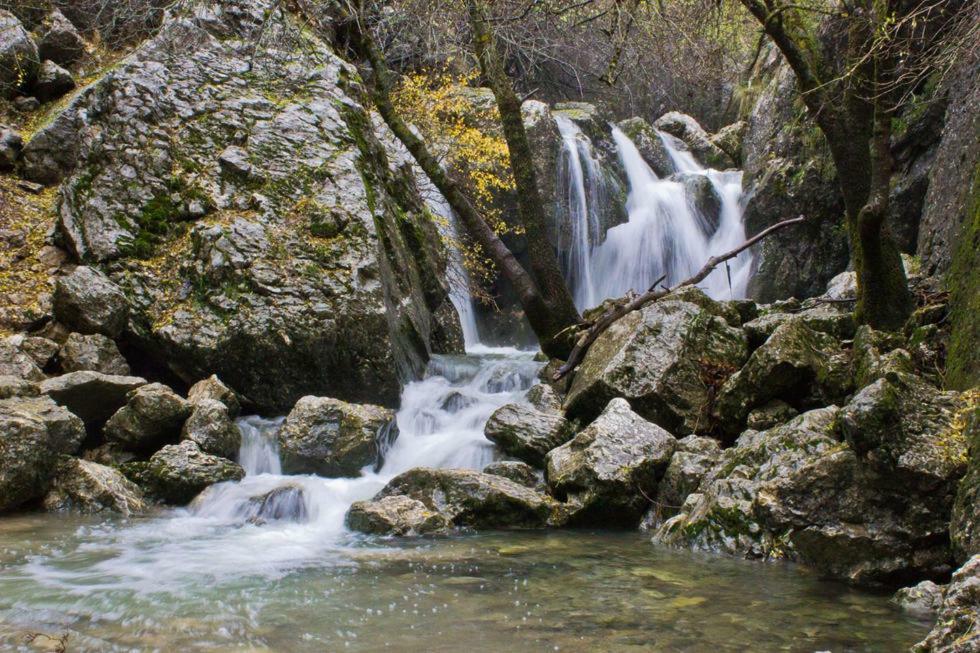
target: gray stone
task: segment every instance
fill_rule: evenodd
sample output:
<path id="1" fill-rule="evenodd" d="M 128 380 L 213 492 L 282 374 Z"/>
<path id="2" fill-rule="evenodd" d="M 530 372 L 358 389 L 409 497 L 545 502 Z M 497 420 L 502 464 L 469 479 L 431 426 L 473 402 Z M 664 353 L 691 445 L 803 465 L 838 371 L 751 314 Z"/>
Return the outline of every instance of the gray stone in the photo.
<path id="1" fill-rule="evenodd" d="M 856 324 L 852 313 L 827 305 L 822 305 L 793 313 L 774 311 L 767 312 L 760 316 L 743 324 L 743 328 L 749 337 L 750 346 L 754 349 L 763 344 L 775 331 L 781 325 L 792 320 L 800 321 L 813 330 L 830 335 L 839 339 L 849 339 L 854 337 L 856 330 Z"/>
<path id="2" fill-rule="evenodd" d="M 547 453 L 546 479 L 553 494 L 568 503 L 567 524 L 572 525 L 635 527 L 657 490 L 657 483 L 663 475 L 677 446 L 677 441 L 669 432 L 635 414 L 624 399 L 618 398 L 611 401 L 599 417 L 567 443 Z"/>
<path id="3" fill-rule="evenodd" d="M 101 426 L 113 413 L 126 404 L 128 393 L 146 384 L 146 380 L 140 377 L 109 375 L 88 371 L 80 371 L 66 374 L 43 381 L 40 385 L 40 392 L 50 397 L 57 403 L 64 406 L 84 420 L 87 426 Z"/>
<path id="4" fill-rule="evenodd" d="M 51 512 L 60 511 L 73 511 L 85 513 L 119 513 L 125 517 L 145 511 L 147 507 L 140 489 L 117 470 L 94 462 L 73 458 L 65 458 L 60 464 L 51 484 L 51 488 L 42 500 L 44 509 Z"/>
<path id="5" fill-rule="evenodd" d="M 177 505 L 185 505 L 201 492 L 212 485 L 220 482 L 241 480 L 245 474 L 244 470 L 237 464 L 229 460 L 202 452 L 196 443 L 186 440 L 177 444 L 165 446 L 157 452 L 145 463 L 129 463 L 123 466 L 122 471 L 139 485 L 150 495 L 165 502 Z"/>
<path id="6" fill-rule="evenodd" d="M 778 399 L 774 399 L 759 407 L 750 412 L 746 420 L 746 426 L 750 429 L 759 431 L 771 428 L 787 422 L 797 416 L 799 412 L 787 403 Z"/>
<path id="7" fill-rule="evenodd" d="M 100 333 L 111 338 L 119 337 L 127 325 L 129 310 L 127 298 L 119 287 L 96 269 L 80 265 L 71 274 L 57 278 L 53 298 L 55 315 L 60 322 L 82 334 Z"/>
<path id="8" fill-rule="evenodd" d="M 482 471 L 486 474 L 490 474 L 500 476 L 509 479 L 526 487 L 537 489 L 543 487 L 543 474 L 538 471 L 526 463 L 519 461 L 511 461 L 497 461 L 489 464 Z"/>
<path id="9" fill-rule="evenodd" d="M 97 334 L 84 335 L 72 332 L 58 351 L 58 355 L 62 371 L 71 372 L 88 370 L 113 375 L 130 375 L 130 367 L 120 352 L 114 341 L 103 335 Z"/>
<path id="10" fill-rule="evenodd" d="M 18 348 L 20 351 L 29 356 L 40 369 L 44 370 L 49 367 L 53 360 L 59 349 L 59 344 L 45 337 L 18 335 L 7 337 L 6 342 Z"/>
<path id="11" fill-rule="evenodd" d="M 81 35 L 72 23 L 55 7 L 44 19 L 41 24 L 35 30 L 39 51 L 39 55 L 42 60 L 50 60 L 59 65 L 69 65 L 78 60 L 85 52 L 85 44 Z"/>
<path id="12" fill-rule="evenodd" d="M 899 589 L 892 598 L 891 601 L 903 610 L 917 616 L 934 618 L 942 604 L 943 594 L 943 587 L 927 580 L 921 582 L 916 585 Z"/>
<path id="13" fill-rule="evenodd" d="M 369 534 L 404 536 L 441 534 L 448 533 L 452 528 L 452 523 L 440 513 L 430 509 L 421 501 L 404 496 L 389 496 L 371 501 L 359 501 L 351 505 L 346 517 L 346 525 L 352 530 Z"/>
<path id="14" fill-rule="evenodd" d="M 627 135 L 637 148 L 644 160 L 659 178 L 666 178 L 675 172 L 673 164 L 668 150 L 657 131 L 644 118 L 634 117 L 617 123 L 617 126 Z M 687 146 L 681 141 L 677 142 L 678 149 L 686 150 Z"/>
<path id="15" fill-rule="evenodd" d="M 40 63 L 37 46 L 25 28 L 13 14 L 6 10 L 0 8 L 0 97 L 9 98 L 21 87 L 33 80 Z"/>
<path id="16" fill-rule="evenodd" d="M 220 380 L 215 374 L 194 384 L 188 392 L 188 399 L 192 404 L 205 400 L 213 400 L 218 401 L 225 405 L 231 418 L 237 417 L 241 411 L 241 402 L 237 394 Z"/>
<path id="17" fill-rule="evenodd" d="M 23 140 L 20 134 L 12 128 L 5 125 L 0 124 L 0 172 L 8 172 L 13 170 L 23 148 Z"/>
<path id="18" fill-rule="evenodd" d="M 37 396 L 40 392 L 37 383 L 23 379 L 17 376 L 6 375 L 0 374 L 0 399 L 6 399 L 14 397 L 26 397 Z"/>
<path id="19" fill-rule="evenodd" d="M 0 375 L 10 376 L 29 381 L 40 381 L 46 378 L 33 357 L 23 351 L 15 343 L 12 338 L 0 339 Z"/>
<path id="20" fill-rule="evenodd" d="M 182 428 L 181 435 L 182 439 L 193 441 L 198 444 L 202 451 L 227 458 L 234 458 L 238 453 L 241 447 L 241 432 L 231 418 L 227 407 L 221 402 L 211 399 L 199 399 L 191 402 L 192 410 Z"/>
<path id="21" fill-rule="evenodd" d="M 113 414 L 105 424 L 104 433 L 106 440 L 118 444 L 121 448 L 135 452 L 150 453 L 169 442 L 176 442 L 180 434 L 185 421 L 191 413 L 191 405 L 168 387 L 159 383 L 149 383 L 128 393 L 126 404 Z"/>
<path id="22" fill-rule="evenodd" d="M 980 404 L 976 393 L 965 392 L 961 395 L 962 405 L 958 407 L 957 413 L 954 418 L 952 432 L 963 434 L 969 445 L 968 469 L 958 486 L 951 517 L 950 530 L 950 537 L 955 559 L 959 563 L 965 562 L 969 557 L 980 553 Z"/>
<path id="23" fill-rule="evenodd" d="M 675 515 L 690 495 L 697 491 L 702 480 L 713 467 L 722 454 L 720 444 L 714 439 L 691 435 L 677 441 L 677 447 L 663 476 L 658 485 L 653 505 L 644 517 L 640 526 L 641 530 L 655 530 L 667 519 Z"/>
<path id="24" fill-rule="evenodd" d="M 710 142 L 728 155 L 734 164 L 739 164 L 742 159 L 742 146 L 744 138 L 748 128 L 748 122 L 741 120 L 724 127 L 714 134 L 710 136 Z"/>
<path id="25" fill-rule="evenodd" d="M 980 555 L 975 555 L 953 574 L 951 581 L 944 591 L 935 624 L 926 638 L 912 648 L 913 653 L 973 653 L 980 648 Z"/>
<path id="26" fill-rule="evenodd" d="M 491 415 L 484 428 L 484 436 L 496 445 L 503 453 L 517 458 L 534 466 L 541 467 L 548 452 L 569 440 L 573 436 L 572 425 L 560 414 L 542 412 L 527 404 L 507 404 L 498 409 Z"/>
<path id="27" fill-rule="evenodd" d="M 654 127 L 679 139 L 685 143 L 698 161 L 707 167 L 722 169 L 734 167 L 734 163 L 731 157 L 720 148 L 712 142 L 708 134 L 694 118 L 679 112 L 673 111 L 665 114 L 654 122 Z"/>
<path id="28" fill-rule="evenodd" d="M 285 485 L 253 497 L 240 509 L 239 514 L 247 523 L 261 525 L 271 522 L 289 522 L 302 523 L 308 521 L 309 517 L 306 492 L 300 485 Z M 198 497 L 198 501 L 207 496 L 206 492 Z"/>
<path id="29" fill-rule="evenodd" d="M 59 99 L 74 89 L 76 85 L 75 81 L 71 73 L 52 61 L 46 59 L 41 65 L 36 77 L 31 86 L 31 94 L 42 102 L 48 102 Z"/>
<path id="30" fill-rule="evenodd" d="M 528 402 L 537 410 L 541 412 L 560 412 L 562 408 L 561 403 L 561 399 L 552 386 L 547 383 L 537 383 L 528 390 L 525 396 Z"/>

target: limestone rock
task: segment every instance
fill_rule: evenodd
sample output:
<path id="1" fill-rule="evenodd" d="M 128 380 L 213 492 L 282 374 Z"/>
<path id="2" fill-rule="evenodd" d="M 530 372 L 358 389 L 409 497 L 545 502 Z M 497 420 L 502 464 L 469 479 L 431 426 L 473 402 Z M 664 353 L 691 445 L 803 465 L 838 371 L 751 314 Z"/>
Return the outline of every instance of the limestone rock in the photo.
<path id="1" fill-rule="evenodd" d="M 178 444 L 165 446 L 157 452 L 145 463 L 130 463 L 123 466 L 123 471 L 153 497 L 175 505 L 183 505 L 188 503 L 207 487 L 220 482 L 241 480 L 245 474 L 243 469 L 237 464 L 229 460 L 202 452 L 196 443 L 186 440 Z"/>
<path id="2" fill-rule="evenodd" d="M 552 386 L 546 383 L 537 383 L 528 390 L 525 396 L 526 400 L 537 410 L 541 412 L 560 412 L 562 407 L 561 404 L 561 399 Z"/>
<path id="3" fill-rule="evenodd" d="M 128 393 L 126 404 L 111 416 L 105 426 L 104 433 L 106 440 L 117 444 L 125 450 L 148 453 L 169 442 L 175 442 L 178 438 L 184 423 L 191 411 L 190 404 L 165 385 L 158 383 L 149 383 Z"/>
<path id="4" fill-rule="evenodd" d="M 934 617 L 942 605 L 943 587 L 931 581 L 927 580 L 912 586 L 899 589 L 892 598 L 891 602 L 899 606 L 902 610 L 923 617 Z"/>
<path id="5" fill-rule="evenodd" d="M 129 375 L 131 370 L 113 340 L 100 334 L 84 335 L 72 332 L 58 351 L 58 355 L 62 371 L 67 372 L 83 371 L 87 370 L 112 375 Z"/>
<path id="6" fill-rule="evenodd" d="M 36 363 L 35 359 L 20 349 L 11 339 L 0 340 L 0 375 L 13 377 L 27 381 L 41 381 L 46 377 Z"/>
<path id="7" fill-rule="evenodd" d="M 707 167 L 723 169 L 735 166 L 732 158 L 711 141 L 710 137 L 693 117 L 675 111 L 664 114 L 654 122 L 654 127 L 675 137 L 684 142 L 699 161 Z"/>
<path id="8" fill-rule="evenodd" d="M 449 532 L 452 528 L 452 524 L 444 515 L 430 509 L 421 501 L 404 496 L 396 495 L 385 497 L 371 501 L 359 501 L 351 505 L 346 517 L 347 527 L 355 531 L 370 534 L 404 536 L 441 534 Z"/>
<path id="9" fill-rule="evenodd" d="M 143 512 L 146 508 L 141 489 L 115 469 L 85 460 L 74 458 L 65 458 L 59 466 L 51 486 L 43 501 L 43 508 L 48 511 L 65 511 L 69 510 L 87 513 L 118 513 L 126 516 Z"/>
<path id="10" fill-rule="evenodd" d="M 980 555 L 975 555 L 953 574 L 951 581 L 944 591 L 934 627 L 925 639 L 912 648 L 913 653 L 972 653 L 980 648 Z"/>
<path id="11" fill-rule="evenodd" d="M 227 458 L 234 458 L 238 453 L 241 447 L 241 432 L 231 418 L 227 407 L 221 402 L 211 399 L 199 399 L 191 403 L 192 410 L 182 428 L 181 435 L 182 439 L 192 441 L 198 444 L 202 451 Z"/>
<path id="12" fill-rule="evenodd" d="M 963 433 L 969 445 L 969 459 L 967 472 L 959 483 L 953 508 L 950 526 L 950 537 L 956 561 L 961 563 L 971 556 L 980 553 L 980 391 L 974 390 L 965 392 L 961 395 L 962 405 L 958 409 L 952 423 L 952 433 Z"/>
<path id="13" fill-rule="evenodd" d="M 30 35 L 17 18 L 7 10 L 0 9 L 0 98 L 11 98 L 18 88 L 32 80 L 36 74 L 39 64 L 38 49 Z"/>
<path id="14" fill-rule="evenodd" d="M 853 345 L 855 364 L 855 388 L 860 389 L 886 376 L 899 373 L 910 374 L 914 372 L 915 367 L 909 352 L 901 348 L 905 343 L 901 335 L 876 331 L 863 324 L 855 335 Z"/>
<path id="15" fill-rule="evenodd" d="M 79 266 L 69 275 L 57 278 L 53 299 L 55 315 L 60 322 L 83 334 L 100 333 L 111 338 L 117 338 L 127 326 L 129 308 L 127 299 L 120 288 L 103 274 L 92 267 Z"/>
<path id="16" fill-rule="evenodd" d="M 45 397 L 17 397 L 0 400 L 0 512 L 11 510 L 31 500 L 40 498 L 45 494 L 56 471 L 59 455 L 76 453 L 85 436 L 85 429 L 81 419 Z"/>
<path id="17" fill-rule="evenodd" d="M 543 485 L 543 475 L 534 468 L 526 463 L 518 461 L 496 461 L 486 466 L 482 471 L 486 474 L 490 474 L 500 476 L 506 478 L 526 487 L 537 489 Z"/>
<path id="18" fill-rule="evenodd" d="M 36 28 L 36 32 L 40 59 L 45 60 L 50 60 L 59 65 L 69 65 L 78 60 L 85 53 L 85 44 L 83 38 L 73 24 L 57 9 L 53 9 L 43 20 L 42 24 Z"/>
<path id="19" fill-rule="evenodd" d="M 188 392 L 188 400 L 193 404 L 205 400 L 216 400 L 225 405 L 231 418 L 237 417 L 241 411 L 241 403 L 237 393 L 226 385 L 216 375 L 213 375 L 194 384 Z"/>
<path id="20" fill-rule="evenodd" d="M 640 530 L 655 530 L 665 520 L 676 514 L 690 495 L 697 492 L 702 480 L 713 467 L 722 454 L 720 444 L 714 439 L 691 435 L 677 441 L 677 447 L 664 474 L 657 487 L 654 503 L 641 522 Z"/>
<path id="21" fill-rule="evenodd" d="M 502 452 L 535 466 L 541 467 L 548 452 L 572 438 L 572 425 L 559 414 L 542 412 L 526 404 L 508 404 L 496 410 L 490 417 L 484 429 L 484 436 L 496 445 Z"/>
<path id="22" fill-rule="evenodd" d="M 307 396 L 300 399 L 287 417 L 278 434 L 283 471 L 288 474 L 312 473 L 329 477 L 356 477 L 365 466 L 375 463 L 378 456 L 377 438 L 382 430 L 394 417 L 394 411 L 370 404 L 352 404 L 331 398 Z"/>
<path id="23" fill-rule="evenodd" d="M 827 334 L 839 339 L 850 339 L 854 337 L 856 330 L 856 324 L 852 312 L 843 310 L 829 305 L 821 305 L 794 313 L 775 311 L 770 311 L 742 325 L 748 336 L 751 348 L 756 348 L 764 343 L 775 331 L 778 327 L 790 321 L 800 321 L 812 330 Z"/>
<path id="24" fill-rule="evenodd" d="M 46 59 L 41 65 L 35 79 L 31 85 L 31 92 L 40 102 L 48 102 L 59 99 L 74 89 L 76 85 L 75 81 L 71 73 L 52 61 Z"/>
<path id="25" fill-rule="evenodd" d="M 591 347 L 577 371 L 565 402 L 568 416 L 585 420 L 593 419 L 614 397 L 624 397 L 638 414 L 673 433 L 683 435 L 708 426 L 709 384 L 704 381 L 718 374 L 730 373 L 742 366 L 748 355 L 747 338 L 742 330 L 731 326 L 723 318 L 692 302 L 668 298 L 625 316 L 601 335 Z M 700 295 L 712 305 L 720 306 L 694 289 L 690 296 Z"/>
<path id="26" fill-rule="evenodd" d="M 549 497 L 503 477 L 470 470 L 415 468 L 392 479 L 376 497 L 375 501 L 395 496 L 405 496 L 420 502 L 429 510 L 439 513 L 454 525 L 477 529 L 539 527 L 547 525 L 556 506 Z"/>
<path id="27" fill-rule="evenodd" d="M 555 496 L 567 501 L 572 506 L 567 520 L 570 525 L 604 525 L 635 527 L 657 489 L 657 483 L 663 475 L 677 446 L 677 441 L 669 432 L 635 414 L 624 399 L 618 398 L 612 401 L 598 418 L 567 443 L 548 453 L 546 476 L 548 484 Z"/>
<path id="28" fill-rule="evenodd" d="M 14 397 L 26 397 L 37 396 L 40 392 L 37 383 L 26 380 L 16 376 L 0 374 L 0 399 L 6 399 Z"/>
<path id="29" fill-rule="evenodd" d="M 66 374 L 40 382 L 40 392 L 50 397 L 57 403 L 64 406 L 83 419 L 86 424 L 100 426 L 120 408 L 126 404 L 128 392 L 147 384 L 146 380 L 140 377 L 113 375 L 109 375 L 88 371 L 80 371 Z"/>
<path id="30" fill-rule="evenodd" d="M 13 170 L 23 148 L 23 140 L 20 134 L 13 129 L 5 125 L 0 124 L 0 172 L 8 172 Z"/>

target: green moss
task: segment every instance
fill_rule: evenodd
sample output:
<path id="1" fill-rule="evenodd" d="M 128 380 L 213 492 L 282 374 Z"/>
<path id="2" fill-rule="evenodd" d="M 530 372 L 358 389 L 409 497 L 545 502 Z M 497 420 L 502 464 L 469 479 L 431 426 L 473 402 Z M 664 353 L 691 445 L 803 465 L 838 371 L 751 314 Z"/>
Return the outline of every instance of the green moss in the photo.
<path id="1" fill-rule="evenodd" d="M 980 321 L 977 317 L 980 313 L 980 165 L 974 171 L 966 221 L 962 227 L 947 280 L 950 291 L 950 314 L 951 332 L 947 356 L 947 369 L 946 384 L 952 389 L 966 389 L 980 385 Z"/>

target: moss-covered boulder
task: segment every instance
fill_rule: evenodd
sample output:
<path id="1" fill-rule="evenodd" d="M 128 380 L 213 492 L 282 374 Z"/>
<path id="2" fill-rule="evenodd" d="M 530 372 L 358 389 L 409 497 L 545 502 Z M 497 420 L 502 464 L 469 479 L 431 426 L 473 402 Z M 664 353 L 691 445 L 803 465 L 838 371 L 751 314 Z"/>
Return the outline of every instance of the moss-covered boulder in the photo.
<path id="1" fill-rule="evenodd" d="M 165 444 L 177 441 L 184 423 L 191 412 L 191 405 L 167 386 L 159 383 L 152 383 L 139 387 L 129 393 L 126 404 L 112 415 L 106 423 L 104 429 L 105 439 L 118 445 L 125 450 L 149 454 Z"/>
<path id="2" fill-rule="evenodd" d="M 421 501 L 400 495 L 382 497 L 372 501 L 360 501 L 352 504 L 346 516 L 346 524 L 349 529 L 368 534 L 406 536 L 444 534 L 452 530 L 452 522 L 443 515 L 429 508 Z"/>
<path id="3" fill-rule="evenodd" d="M 645 161 L 659 178 L 665 178 L 674 173 L 674 166 L 668 151 L 656 129 L 641 117 L 633 117 L 617 123 L 617 127 L 632 141 Z M 683 143 L 679 143 L 679 147 L 686 148 Z"/>
<path id="4" fill-rule="evenodd" d="M 689 496 L 697 491 L 703 479 L 717 462 L 721 455 L 721 447 L 718 440 L 692 435 L 677 441 L 677 447 L 663 476 L 658 484 L 652 507 L 648 510 L 641 523 L 641 530 L 655 530 L 667 519 L 675 515 Z"/>
<path id="5" fill-rule="evenodd" d="M 164 502 L 176 505 L 186 505 L 205 489 L 216 483 L 241 480 L 246 472 L 236 463 L 227 459 L 205 453 L 192 441 L 186 440 L 177 444 L 164 446 L 146 462 L 134 462 L 121 465 L 121 471 L 143 489 L 146 494 Z"/>
<path id="6" fill-rule="evenodd" d="M 193 404 L 206 400 L 213 400 L 218 401 L 225 405 L 231 418 L 237 417 L 241 412 L 241 400 L 237 393 L 226 385 L 215 374 L 196 383 L 189 389 L 187 399 Z"/>
<path id="7" fill-rule="evenodd" d="M 597 419 L 568 442 L 547 454 L 546 482 L 554 495 L 567 503 L 566 524 L 578 526 L 602 526 L 635 527 L 657 491 L 657 483 L 663 475 L 677 446 L 676 438 L 660 427 L 647 421 L 631 410 L 629 405 L 624 399 L 613 399 Z"/>
<path id="8" fill-rule="evenodd" d="M 116 513 L 126 516 L 141 513 L 147 508 L 141 489 L 116 469 L 90 461 L 67 457 L 62 460 L 54 477 L 50 489 L 44 497 L 43 506 L 45 510 L 54 512 L 71 511 L 86 513 Z"/>
<path id="9" fill-rule="evenodd" d="M 546 454 L 553 449 L 563 444 L 573 436 L 573 425 L 558 413 L 540 411 L 527 404 L 507 404 L 498 409 L 491 415 L 484 428 L 484 436 L 496 445 L 503 453 L 517 458 L 537 467 L 543 467 Z"/>
<path id="10" fill-rule="evenodd" d="M 962 437 L 968 444 L 968 464 L 967 471 L 959 484 L 952 512 L 950 527 L 950 536 L 954 554 L 958 562 L 963 562 L 969 557 L 980 553 L 980 390 L 975 389 L 964 392 L 960 397 L 960 403 L 952 420 L 947 440 L 956 440 Z"/>
<path id="11" fill-rule="evenodd" d="M 722 169 L 733 167 L 734 163 L 731 157 L 713 142 L 708 134 L 694 118 L 680 112 L 672 111 L 661 116 L 654 123 L 654 127 L 681 140 L 694 155 L 697 160 L 707 167 Z"/>

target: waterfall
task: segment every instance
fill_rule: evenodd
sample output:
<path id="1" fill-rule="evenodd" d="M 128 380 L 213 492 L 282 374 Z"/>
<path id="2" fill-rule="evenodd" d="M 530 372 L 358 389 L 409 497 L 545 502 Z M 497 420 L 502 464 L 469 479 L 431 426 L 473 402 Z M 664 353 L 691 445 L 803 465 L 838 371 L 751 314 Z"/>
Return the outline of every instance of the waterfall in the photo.
<path id="1" fill-rule="evenodd" d="M 462 253 L 457 245 L 448 248 L 448 281 L 450 289 L 449 295 L 459 317 L 465 345 L 467 350 L 480 344 L 480 340 L 474 304 L 470 289 L 470 276 L 464 264 Z M 455 243 L 462 244 L 462 235 L 455 215 L 444 196 L 429 183 L 425 193 L 426 202 L 430 210 L 441 219 L 438 224 L 439 228 L 449 235 Z"/>

